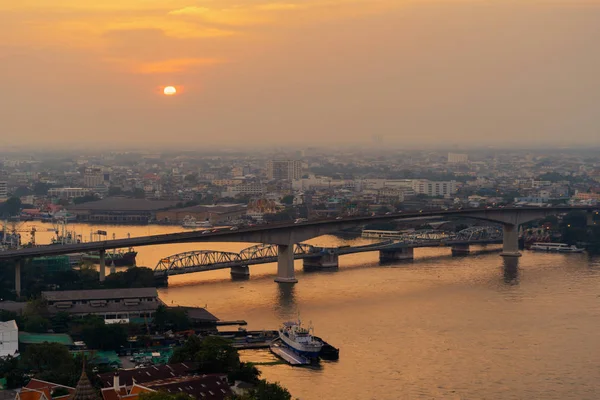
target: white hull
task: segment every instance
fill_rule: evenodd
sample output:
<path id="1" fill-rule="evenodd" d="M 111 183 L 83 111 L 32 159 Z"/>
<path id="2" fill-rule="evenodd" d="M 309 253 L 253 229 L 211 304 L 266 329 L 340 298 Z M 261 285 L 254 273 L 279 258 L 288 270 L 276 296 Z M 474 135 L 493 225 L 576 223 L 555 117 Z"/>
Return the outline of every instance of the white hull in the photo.
<path id="1" fill-rule="evenodd" d="M 322 347 L 322 343 L 304 344 L 296 342 L 292 340 L 287 336 L 280 331 L 279 336 L 281 340 L 285 345 L 299 354 L 307 357 L 314 358 L 318 358 L 319 354 Z"/>

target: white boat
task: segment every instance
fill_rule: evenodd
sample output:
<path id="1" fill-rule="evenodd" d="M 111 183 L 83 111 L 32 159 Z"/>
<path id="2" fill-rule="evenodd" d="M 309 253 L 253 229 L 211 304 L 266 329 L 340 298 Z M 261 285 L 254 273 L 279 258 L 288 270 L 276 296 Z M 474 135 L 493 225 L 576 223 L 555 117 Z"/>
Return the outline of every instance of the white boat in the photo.
<path id="1" fill-rule="evenodd" d="M 301 326 L 301 321 L 296 321 L 285 322 L 279 330 L 279 337 L 284 345 L 300 355 L 312 359 L 317 359 L 323 346 L 323 342 L 313 337 L 310 333 L 311 329 L 307 329 Z"/>
<path id="2" fill-rule="evenodd" d="M 563 243 L 533 243 L 530 248 L 530 250 L 537 251 L 553 252 L 566 253 L 580 253 L 584 251 L 582 248 L 578 248 L 574 245 L 570 245 Z"/>
<path id="3" fill-rule="evenodd" d="M 188 228 L 205 228 L 210 227 L 212 226 L 210 222 L 208 221 L 197 221 L 194 217 L 188 216 L 186 216 L 183 220 L 182 225 L 183 227 Z"/>

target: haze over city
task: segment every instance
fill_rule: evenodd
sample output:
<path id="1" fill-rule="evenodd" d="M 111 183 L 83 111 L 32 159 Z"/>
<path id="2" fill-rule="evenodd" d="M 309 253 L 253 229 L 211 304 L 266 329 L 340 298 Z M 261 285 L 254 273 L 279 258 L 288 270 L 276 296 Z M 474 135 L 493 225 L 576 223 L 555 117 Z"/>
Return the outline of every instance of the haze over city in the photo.
<path id="1" fill-rule="evenodd" d="M 0 2 L 1 146 L 100 146 L 157 147 L 252 146 L 297 144 L 354 145 L 370 142 L 375 135 L 386 144 L 411 147 L 450 146 L 582 146 L 599 144 L 600 64 L 600 4 L 596 1 L 485 1 L 322 0 L 288 1 L 179 0 L 125 1 L 22 0 L 17 2 Z M 165 96 L 162 90 L 169 85 L 177 89 L 176 95 Z"/>

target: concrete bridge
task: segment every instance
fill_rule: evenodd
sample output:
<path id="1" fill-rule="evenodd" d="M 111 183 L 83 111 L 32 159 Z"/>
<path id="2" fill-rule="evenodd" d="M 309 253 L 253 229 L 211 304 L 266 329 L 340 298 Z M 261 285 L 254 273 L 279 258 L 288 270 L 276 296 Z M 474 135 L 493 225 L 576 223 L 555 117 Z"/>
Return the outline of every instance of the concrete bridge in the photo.
<path id="1" fill-rule="evenodd" d="M 233 231 L 223 230 L 204 234 L 200 231 L 186 232 L 65 245 L 50 245 L 0 252 L 0 260 L 13 260 L 16 264 L 15 289 L 20 294 L 20 271 L 24 259 L 34 257 L 96 251 L 100 253 L 100 279 L 104 281 L 105 271 L 105 250 L 124 248 L 176 243 L 215 242 L 241 242 L 264 243 L 278 245 L 278 275 L 276 281 L 293 283 L 297 281 L 294 275 L 293 262 L 293 244 L 303 242 L 309 239 L 360 225 L 393 220 L 398 220 L 429 216 L 471 218 L 501 224 L 503 231 L 503 257 L 520 257 L 518 249 L 518 226 L 523 223 L 553 215 L 576 210 L 587 211 L 590 225 L 597 207 L 587 206 L 555 206 L 553 207 L 512 207 L 484 209 L 480 208 L 443 210 L 423 210 L 416 212 L 402 212 L 383 215 L 350 217 L 337 219 L 313 220 L 297 224 L 291 223 L 270 224 L 244 228 Z"/>
<path id="2" fill-rule="evenodd" d="M 413 249 L 419 247 L 430 247 L 451 246 L 453 255 L 465 255 L 469 253 L 469 246 L 475 244 L 483 244 L 502 243 L 502 232 L 498 227 L 487 226 L 483 227 L 471 227 L 457 233 L 452 233 L 434 230 L 423 230 L 405 234 L 398 238 L 361 246 L 330 248 L 319 247 L 303 243 L 295 244 L 293 248 L 293 259 L 303 259 L 305 268 L 336 268 L 340 265 L 338 259 L 340 255 L 379 251 L 381 261 L 412 260 L 414 255 Z M 259 244 L 245 249 L 238 253 L 209 250 L 193 251 L 175 254 L 160 260 L 154 270 L 155 276 L 166 276 L 230 268 L 232 276 L 249 277 L 249 266 L 259 264 L 270 263 L 278 261 L 279 254 L 277 245 L 267 244 Z"/>

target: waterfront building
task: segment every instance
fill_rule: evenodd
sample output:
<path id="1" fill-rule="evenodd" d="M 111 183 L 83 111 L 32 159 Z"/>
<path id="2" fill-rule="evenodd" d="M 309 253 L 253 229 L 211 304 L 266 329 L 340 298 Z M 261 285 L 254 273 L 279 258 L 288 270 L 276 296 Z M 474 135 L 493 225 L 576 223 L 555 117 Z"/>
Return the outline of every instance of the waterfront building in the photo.
<path id="1" fill-rule="evenodd" d="M 105 319 L 107 323 L 122 321 L 133 322 L 142 322 L 148 318 L 152 318 L 157 308 L 163 304 L 158 297 L 157 288 L 129 288 L 121 289 L 75 290 L 71 291 L 48 291 L 42 292 L 42 297 L 47 303 L 49 312 L 53 315 L 63 311 L 73 316 L 97 315 Z"/>
<path id="2" fill-rule="evenodd" d="M 200 205 L 189 207 L 162 211 L 156 212 L 156 219 L 163 222 L 178 223 L 182 223 L 184 219 L 192 217 L 197 221 L 209 221 L 213 225 L 230 223 L 238 219 L 242 216 L 246 214 L 247 206 L 242 204 L 220 204 L 216 205 Z"/>
<path id="3" fill-rule="evenodd" d="M 88 222 L 123 223 L 146 223 L 152 220 L 156 220 L 159 211 L 176 207 L 179 201 L 137 199 L 133 199 L 115 196 L 96 201 L 70 206 L 68 212 L 76 216 L 77 221 Z"/>
<path id="4" fill-rule="evenodd" d="M 302 161 L 296 160 L 268 160 L 267 163 L 267 178 L 271 180 L 289 180 L 300 179 L 302 176 Z"/>

